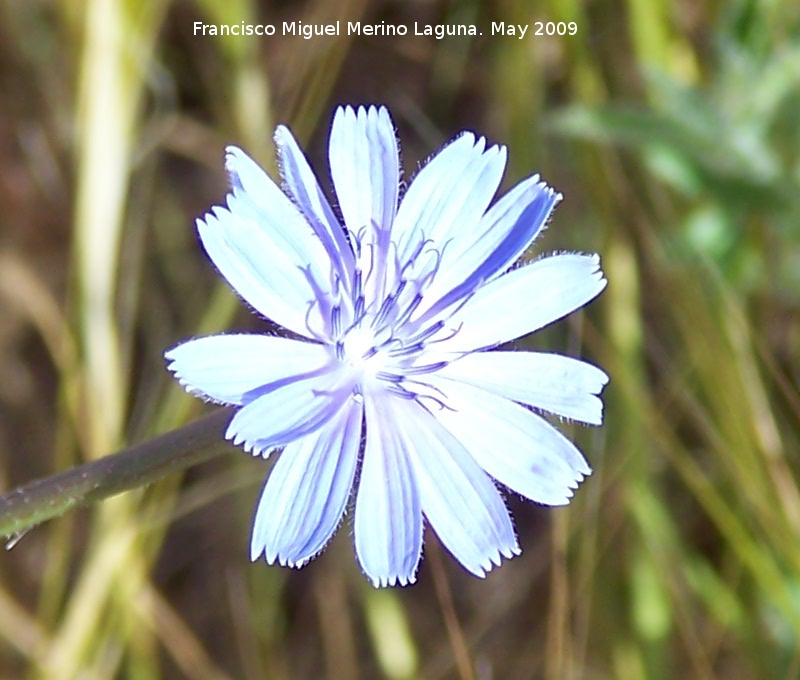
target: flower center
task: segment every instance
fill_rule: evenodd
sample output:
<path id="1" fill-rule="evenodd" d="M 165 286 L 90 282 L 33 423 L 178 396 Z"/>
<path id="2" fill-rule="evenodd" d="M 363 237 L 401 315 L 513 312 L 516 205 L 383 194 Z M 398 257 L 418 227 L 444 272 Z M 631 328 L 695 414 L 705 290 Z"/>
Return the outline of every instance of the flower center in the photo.
<path id="1" fill-rule="evenodd" d="M 339 343 L 339 358 L 342 363 L 349 366 L 355 373 L 365 378 L 376 378 L 380 372 L 385 370 L 390 360 L 389 353 L 382 351 L 371 327 L 355 327 L 348 331 Z"/>
<path id="2" fill-rule="evenodd" d="M 374 335 L 370 329 L 366 328 L 354 328 L 346 334 L 343 340 L 343 349 L 344 361 L 355 367 L 368 362 L 376 353 L 374 345 Z"/>
<path id="3" fill-rule="evenodd" d="M 415 319 L 414 315 L 436 275 L 441 261 L 441 251 L 424 237 L 400 259 L 396 245 L 388 239 L 388 233 L 373 222 L 357 234 L 351 233 L 354 246 L 355 268 L 346 281 L 335 277 L 329 309 L 330 317 L 327 338 L 340 365 L 350 372 L 356 384 L 354 390 L 357 395 L 387 390 L 404 398 L 416 399 L 426 396 L 438 401 L 436 390 L 425 383 L 424 376 L 438 370 L 448 362 L 432 357 L 430 361 L 425 361 L 425 350 L 445 324 L 428 310 Z"/>

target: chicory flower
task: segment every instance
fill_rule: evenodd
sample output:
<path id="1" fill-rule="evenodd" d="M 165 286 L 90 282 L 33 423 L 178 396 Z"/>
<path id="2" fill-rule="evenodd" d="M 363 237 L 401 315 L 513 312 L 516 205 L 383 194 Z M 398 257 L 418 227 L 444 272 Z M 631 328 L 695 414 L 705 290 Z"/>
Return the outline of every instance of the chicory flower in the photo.
<path id="1" fill-rule="evenodd" d="M 401 196 L 399 152 L 393 124 L 386 108 L 338 108 L 330 136 L 329 163 L 339 211 L 333 209 L 290 130 L 280 125 L 275 136 L 284 186 L 281 190 L 243 150 L 229 146 L 225 161 L 232 189 L 225 202 L 196 222 L 200 239 L 213 264 L 232 287 L 255 310 L 286 330 L 286 334 L 224 334 L 190 340 L 166 352 L 169 368 L 187 390 L 212 401 L 238 407 L 225 436 L 254 455 L 266 457 L 282 448 L 261 495 L 252 532 L 251 558 L 301 568 L 325 547 L 350 506 L 354 511 L 354 547 L 362 569 L 375 586 L 414 583 L 421 555 L 424 522 L 465 568 L 479 577 L 520 550 L 499 485 L 545 505 L 564 505 L 590 469 L 579 450 L 540 415 L 540 411 L 594 425 L 602 423 L 602 403 L 598 396 L 608 379 L 603 371 L 585 362 L 555 353 L 495 349 L 568 315 L 597 296 L 606 286 L 597 255 L 561 253 L 513 267 L 543 228 L 561 196 L 533 175 L 493 202 L 506 166 L 506 150 L 465 131 L 426 163 Z"/>

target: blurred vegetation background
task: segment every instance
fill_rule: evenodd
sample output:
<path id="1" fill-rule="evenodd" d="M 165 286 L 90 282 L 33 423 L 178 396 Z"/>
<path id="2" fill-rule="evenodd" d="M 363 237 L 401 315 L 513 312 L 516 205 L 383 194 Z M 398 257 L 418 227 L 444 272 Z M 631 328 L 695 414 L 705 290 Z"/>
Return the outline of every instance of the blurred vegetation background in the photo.
<path id="1" fill-rule="evenodd" d="M 506 186 L 537 171 L 566 196 L 535 252 L 569 249 L 600 253 L 611 285 L 587 311 L 526 341 L 533 347 L 566 349 L 601 364 L 611 374 L 604 427 L 568 427 L 595 469 L 568 508 L 552 510 L 509 497 L 524 553 L 480 581 L 466 574 L 427 533 L 425 558 L 415 587 L 376 592 L 358 572 L 347 522 L 324 555 L 299 572 L 249 562 L 247 551 L 252 510 L 270 465 L 243 454 L 229 456 L 33 530 L 0 559 L 0 676 L 6 678 L 256 679 L 261 678 L 653 678 L 800 678 L 800 490 L 798 486 L 800 293 L 800 5 L 791 1 L 482 0 L 303 0 L 7 0 L 0 7 L 0 483 L 6 490 L 195 419 L 205 407 L 184 395 L 164 370 L 163 349 L 189 336 L 225 329 L 265 329 L 220 282 L 196 241 L 192 220 L 224 197 L 223 146 L 237 142 L 274 171 L 272 132 L 277 121 L 291 125 L 326 183 L 326 144 L 332 108 L 339 103 L 386 103 L 402 140 L 406 177 L 459 130 L 472 128 L 511 149 Z M 338 20 L 408 25 L 406 37 L 218 38 L 193 36 L 193 23 L 327 23 Z M 491 22 L 575 21 L 576 36 L 490 36 Z M 412 35 L 414 23 L 475 23 L 484 35 L 437 40 Z"/>

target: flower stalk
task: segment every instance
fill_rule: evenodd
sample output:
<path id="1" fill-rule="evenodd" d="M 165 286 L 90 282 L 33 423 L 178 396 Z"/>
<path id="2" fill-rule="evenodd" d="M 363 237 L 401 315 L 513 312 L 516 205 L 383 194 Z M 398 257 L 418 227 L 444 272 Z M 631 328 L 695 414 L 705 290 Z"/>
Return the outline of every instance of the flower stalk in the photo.
<path id="1" fill-rule="evenodd" d="M 148 485 L 170 474 L 193 466 L 220 455 L 237 450 L 224 439 L 223 434 L 230 418 L 230 410 L 224 408 L 191 423 L 94 461 L 79 465 L 61 473 L 26 484 L 0 497 L 0 534 L 10 539 L 6 547 L 11 548 L 27 531 L 74 508 L 86 506 L 122 492 Z"/>

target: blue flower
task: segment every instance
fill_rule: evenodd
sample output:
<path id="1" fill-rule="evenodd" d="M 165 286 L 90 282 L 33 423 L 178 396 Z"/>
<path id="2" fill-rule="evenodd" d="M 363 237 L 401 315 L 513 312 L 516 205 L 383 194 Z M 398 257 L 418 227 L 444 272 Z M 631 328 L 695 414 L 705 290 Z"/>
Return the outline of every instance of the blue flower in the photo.
<path id="1" fill-rule="evenodd" d="M 287 335 L 224 334 L 190 340 L 165 353 L 171 370 L 187 390 L 212 401 L 238 407 L 225 436 L 251 453 L 266 458 L 276 449 L 283 449 L 267 481 L 255 514 L 250 557 L 300 568 L 324 549 L 350 505 L 354 508 L 354 547 L 362 569 L 375 586 L 414 583 L 421 555 L 424 520 L 467 571 L 479 576 L 521 551 L 498 484 L 545 505 L 564 505 L 590 469 L 580 451 L 538 413 L 542 411 L 597 426 L 602 420 L 600 392 L 609 379 L 601 369 L 561 354 L 494 349 L 564 317 L 596 297 L 606 286 L 597 255 L 560 253 L 512 268 L 544 227 L 560 195 L 533 175 L 492 203 L 506 167 L 506 150 L 465 131 L 424 165 L 401 198 L 399 153 L 393 125 L 386 108 L 345 108 L 336 111 L 330 138 L 329 165 L 340 211 L 333 210 L 291 132 L 281 125 L 275 135 L 284 185 L 281 190 L 243 150 L 229 146 L 225 161 L 232 188 L 224 207 L 214 207 L 197 225 L 202 245 L 221 274 L 247 303 L 287 331 Z"/>

